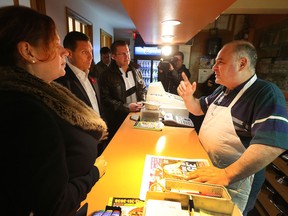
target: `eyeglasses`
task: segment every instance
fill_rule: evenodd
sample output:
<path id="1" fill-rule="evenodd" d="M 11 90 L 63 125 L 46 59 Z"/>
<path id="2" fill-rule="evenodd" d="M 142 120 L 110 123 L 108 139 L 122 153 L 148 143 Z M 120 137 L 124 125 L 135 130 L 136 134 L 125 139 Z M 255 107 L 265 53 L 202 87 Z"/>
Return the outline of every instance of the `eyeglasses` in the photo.
<path id="1" fill-rule="evenodd" d="M 130 56 L 130 52 L 124 52 L 120 53 L 116 53 L 116 55 L 121 56 Z"/>

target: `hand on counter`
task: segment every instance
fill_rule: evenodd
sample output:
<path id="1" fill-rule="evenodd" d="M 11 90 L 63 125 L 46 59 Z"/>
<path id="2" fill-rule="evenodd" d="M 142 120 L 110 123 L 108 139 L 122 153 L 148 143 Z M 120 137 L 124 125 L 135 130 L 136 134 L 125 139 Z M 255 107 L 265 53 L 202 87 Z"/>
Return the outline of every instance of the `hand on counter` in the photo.
<path id="1" fill-rule="evenodd" d="M 229 184 L 229 179 L 224 169 L 220 169 L 215 167 L 209 166 L 205 167 L 200 167 L 193 171 L 186 174 L 187 177 L 184 179 L 188 180 L 191 180 L 199 182 L 212 184 L 216 184 L 224 186 L 228 186 Z"/>
<path id="2" fill-rule="evenodd" d="M 107 162 L 104 158 L 104 156 L 101 156 L 97 158 L 94 165 L 98 168 L 99 172 L 100 178 L 105 174 L 108 162 L 107 164 Z"/>

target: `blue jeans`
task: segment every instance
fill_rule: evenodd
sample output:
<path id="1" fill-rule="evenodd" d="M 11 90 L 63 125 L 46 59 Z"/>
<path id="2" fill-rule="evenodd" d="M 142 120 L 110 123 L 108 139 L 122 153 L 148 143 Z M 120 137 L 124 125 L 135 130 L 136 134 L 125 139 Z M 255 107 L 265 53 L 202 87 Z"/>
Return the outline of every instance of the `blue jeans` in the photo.
<path id="1" fill-rule="evenodd" d="M 248 212 L 252 210 L 254 207 L 263 184 L 265 180 L 265 169 L 262 169 L 254 175 L 253 183 L 252 186 L 246 206 L 243 212 L 243 216 L 247 216 Z"/>
<path id="2" fill-rule="evenodd" d="M 244 215 L 242 216 L 247 216 L 248 212 L 252 210 L 254 207 L 258 196 L 260 192 L 260 190 L 256 191 L 255 191 L 251 193 L 250 193 L 246 206 L 242 214 Z"/>

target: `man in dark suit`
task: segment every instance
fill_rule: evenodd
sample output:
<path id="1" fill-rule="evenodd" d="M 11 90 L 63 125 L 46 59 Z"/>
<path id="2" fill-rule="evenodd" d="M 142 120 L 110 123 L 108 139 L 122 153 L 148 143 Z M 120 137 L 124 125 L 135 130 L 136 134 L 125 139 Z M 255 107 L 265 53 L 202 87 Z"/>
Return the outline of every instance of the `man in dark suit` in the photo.
<path id="1" fill-rule="evenodd" d="M 67 57 L 67 63 L 65 69 L 66 73 L 65 76 L 59 78 L 55 81 L 67 87 L 72 92 L 80 99 L 93 109 L 105 120 L 102 109 L 101 102 L 99 86 L 98 87 L 97 79 L 89 75 L 89 70 L 91 63 L 93 59 L 93 48 L 90 41 L 89 37 L 85 34 L 77 31 L 73 31 L 68 33 L 65 37 L 63 42 L 64 48 L 66 48 L 69 54 Z M 105 142 L 99 144 L 99 154 L 101 154 L 107 145 L 107 142 L 103 141 Z"/>
<path id="2" fill-rule="evenodd" d="M 107 70 L 111 62 L 111 52 L 110 48 L 109 48 L 105 46 L 100 49 L 100 55 L 101 59 L 98 63 L 94 65 L 92 63 L 90 70 L 90 75 L 93 77 L 99 78 L 102 73 Z"/>

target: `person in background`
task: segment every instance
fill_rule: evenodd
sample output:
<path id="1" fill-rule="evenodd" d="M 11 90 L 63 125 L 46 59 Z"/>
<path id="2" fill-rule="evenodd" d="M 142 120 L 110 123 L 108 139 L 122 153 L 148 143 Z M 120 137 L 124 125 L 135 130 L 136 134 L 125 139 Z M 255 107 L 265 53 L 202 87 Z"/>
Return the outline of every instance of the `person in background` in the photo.
<path id="1" fill-rule="evenodd" d="M 71 93 L 68 89 L 53 81 L 65 74 L 65 59 L 69 54 L 61 45 L 54 21 L 48 16 L 39 13 L 27 7 L 19 6 L 9 6 L 0 8 L 0 95 L 0 116 L 3 126 L 0 133 L 2 141 L 0 160 L 1 178 L 0 182 L 1 186 L 0 193 L 3 198 L 0 205 L 1 209 L 1 215 L 11 215 L 15 216 L 32 215 L 75 216 L 82 201 L 86 198 L 87 194 L 98 180 L 103 176 L 106 170 L 107 163 L 103 156 L 97 158 L 97 143 L 107 135 L 107 128 L 105 122 L 90 108 Z"/>
<path id="2" fill-rule="evenodd" d="M 206 80 L 206 81 L 197 85 L 197 88 L 194 94 L 194 97 L 199 98 L 203 96 L 207 96 L 213 93 L 213 91 L 220 85 L 215 82 L 216 77 L 214 71 Z"/>
<path id="3" fill-rule="evenodd" d="M 109 139 L 111 139 L 127 116 L 131 112 L 139 112 L 142 107 L 142 102 L 145 98 L 146 88 L 141 72 L 130 64 L 130 55 L 129 48 L 126 42 L 121 40 L 118 40 L 113 43 L 111 47 L 112 59 L 111 63 L 109 67 L 106 71 L 101 74 L 100 79 L 100 88 L 102 100 L 105 107 L 109 131 Z"/>
<path id="4" fill-rule="evenodd" d="M 198 169 L 194 172 L 189 173 L 187 179 L 192 179 L 196 181 L 222 185 L 226 186 L 232 198 L 245 216 L 254 206 L 262 185 L 265 179 L 265 167 L 278 157 L 283 152 L 288 149 L 288 120 L 284 96 L 280 89 L 275 85 L 271 83 L 257 78 L 255 71 L 255 67 L 257 59 L 257 54 L 253 45 L 246 41 L 239 40 L 228 43 L 220 50 L 216 58 L 216 62 L 212 68 L 216 76 L 216 83 L 222 85 L 210 95 L 202 97 L 199 100 L 192 96 L 196 89 L 196 82 L 191 84 L 185 74 L 182 73 L 183 79 L 178 88 L 178 93 L 183 99 L 188 110 L 195 115 L 201 115 L 206 113 L 204 120 L 199 133 L 199 140 L 208 153 L 211 160 L 214 166 Z"/>
<path id="5" fill-rule="evenodd" d="M 165 69 L 161 69 L 160 65 L 158 65 L 158 81 L 161 81 L 166 91 L 173 94 L 178 94 L 177 92 L 177 88 L 179 85 L 181 80 L 183 80 L 182 77 L 182 73 L 183 71 L 190 80 L 191 75 L 189 71 L 183 63 L 184 59 L 184 55 L 182 51 L 177 51 L 173 56 L 169 64 L 169 66 L 166 71 Z"/>
<path id="6" fill-rule="evenodd" d="M 100 50 L 100 56 L 101 60 L 96 64 L 93 67 L 93 71 L 90 72 L 91 76 L 98 78 L 99 78 L 102 73 L 108 68 L 111 62 L 111 50 L 107 47 L 102 47 Z"/>
<path id="7" fill-rule="evenodd" d="M 68 52 L 67 60 L 68 60 L 65 68 L 66 74 L 63 76 L 55 80 L 57 82 L 61 84 L 66 87 L 80 99 L 93 109 L 99 115 L 105 120 L 103 109 L 101 105 L 101 101 L 100 92 L 97 79 L 90 76 L 89 74 L 89 70 L 93 57 L 93 48 L 89 38 L 86 34 L 77 31 L 73 31 L 68 33 L 65 37 L 63 41 L 64 48 L 66 48 Z M 98 154 L 101 154 L 107 146 L 107 140 L 103 141 L 98 144 Z"/>

